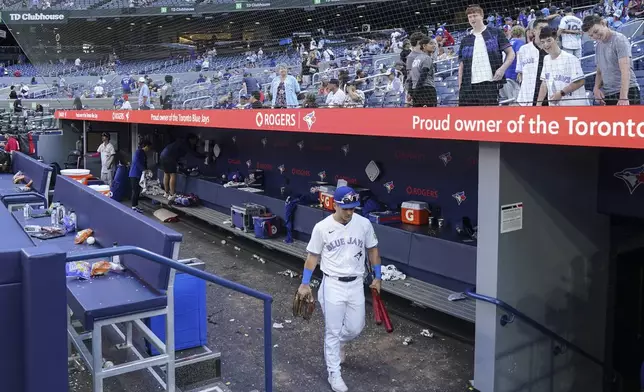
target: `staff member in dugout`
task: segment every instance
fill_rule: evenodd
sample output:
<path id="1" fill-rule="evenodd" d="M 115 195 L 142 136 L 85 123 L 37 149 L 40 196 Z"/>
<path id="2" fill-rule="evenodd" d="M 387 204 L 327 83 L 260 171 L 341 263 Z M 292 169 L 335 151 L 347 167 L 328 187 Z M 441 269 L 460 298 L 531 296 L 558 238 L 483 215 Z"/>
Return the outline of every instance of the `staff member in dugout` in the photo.
<path id="1" fill-rule="evenodd" d="M 114 175 L 115 162 L 115 158 L 116 152 L 114 146 L 110 142 L 110 138 L 111 138 L 109 133 L 104 132 L 101 136 L 102 136 L 102 144 L 98 148 L 96 153 L 91 156 L 94 157 L 101 157 L 101 180 L 107 184 L 107 185 L 111 185 Z"/>
<path id="2" fill-rule="evenodd" d="M 164 148 L 160 155 L 160 167 L 164 174 L 163 180 L 165 192 L 163 196 L 169 200 L 174 200 L 176 187 L 176 174 L 179 160 L 185 156 L 190 152 L 195 150 L 198 137 L 193 134 L 189 134 L 187 140 L 178 139 Z"/>
<path id="3" fill-rule="evenodd" d="M 140 181 L 143 173 L 147 168 L 147 153 L 150 149 L 152 143 L 148 140 L 143 140 L 140 144 L 134 155 L 132 163 L 130 168 L 129 175 L 132 191 L 131 199 L 132 205 L 132 209 L 137 212 L 142 213 L 143 211 L 138 207 L 138 203 L 141 191 Z"/>

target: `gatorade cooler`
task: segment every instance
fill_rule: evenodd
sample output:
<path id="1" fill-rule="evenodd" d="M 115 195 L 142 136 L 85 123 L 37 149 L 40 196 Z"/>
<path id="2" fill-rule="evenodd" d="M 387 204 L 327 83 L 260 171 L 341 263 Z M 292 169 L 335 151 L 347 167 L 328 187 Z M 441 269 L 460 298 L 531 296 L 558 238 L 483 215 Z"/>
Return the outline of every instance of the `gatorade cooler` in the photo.
<path id="1" fill-rule="evenodd" d="M 65 169 L 61 170 L 60 174 L 64 176 L 68 177 L 81 183 L 85 185 L 87 184 L 87 181 L 93 176 L 90 174 L 90 170 L 84 169 Z"/>
<path id="2" fill-rule="evenodd" d="M 272 238 L 276 236 L 278 232 L 278 225 L 277 216 L 274 214 L 264 214 L 259 216 L 253 216 L 253 221 L 255 237 L 262 239 Z"/>
<path id="3" fill-rule="evenodd" d="M 415 225 L 427 225 L 429 222 L 429 210 L 427 202 L 415 201 L 407 201 L 402 203 L 401 208 L 401 219 L 403 223 Z"/>
<path id="4" fill-rule="evenodd" d="M 319 200 L 321 205 L 323 209 L 330 211 L 335 211 L 334 204 L 334 194 L 337 187 L 329 185 L 319 186 L 320 191 L 319 194 Z"/>

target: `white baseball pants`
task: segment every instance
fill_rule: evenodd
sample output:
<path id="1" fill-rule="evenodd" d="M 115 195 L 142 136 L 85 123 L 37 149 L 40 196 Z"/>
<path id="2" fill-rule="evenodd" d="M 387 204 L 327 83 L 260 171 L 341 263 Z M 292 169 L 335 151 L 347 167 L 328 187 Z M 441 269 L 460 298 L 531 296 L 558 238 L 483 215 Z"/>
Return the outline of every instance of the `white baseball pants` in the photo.
<path id="1" fill-rule="evenodd" d="M 363 281 L 361 277 L 351 282 L 342 282 L 330 277 L 325 276 L 318 291 L 318 297 L 325 320 L 325 330 L 324 353 L 328 372 L 340 372 L 340 346 L 358 337 L 365 325 L 365 302 Z"/>
<path id="2" fill-rule="evenodd" d="M 114 175 L 114 171 L 107 169 L 102 169 L 101 174 L 101 180 L 107 185 L 111 185 L 113 180 Z"/>

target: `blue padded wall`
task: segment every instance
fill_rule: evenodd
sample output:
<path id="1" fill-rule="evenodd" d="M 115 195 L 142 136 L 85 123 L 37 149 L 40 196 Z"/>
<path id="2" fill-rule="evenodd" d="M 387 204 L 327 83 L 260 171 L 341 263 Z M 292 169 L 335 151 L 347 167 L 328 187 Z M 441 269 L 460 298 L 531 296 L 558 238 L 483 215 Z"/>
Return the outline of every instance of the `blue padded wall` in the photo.
<path id="1" fill-rule="evenodd" d="M 325 171 L 329 182 L 334 185 L 338 176 L 369 189 L 382 201 L 393 206 L 408 200 L 424 201 L 441 207 L 445 218 L 457 225 L 463 216 L 468 216 L 476 223 L 478 167 L 478 143 L 457 141 L 349 136 L 271 132 L 173 128 L 174 136 L 193 132 L 199 134 L 201 139 L 218 143 L 222 152 L 216 163 L 207 166 L 201 161 L 192 161 L 191 164 L 200 164 L 203 173 L 214 176 L 227 171 L 239 170 L 244 174 L 248 173 L 247 161 L 251 161 L 251 167 L 263 169 L 265 173 L 265 188 L 268 195 L 278 195 L 280 187 L 288 180 L 292 189 L 303 193 L 310 188 L 309 182 L 319 180 L 318 173 Z M 365 175 L 365 167 L 372 159 L 380 165 L 382 175 L 373 183 Z M 465 192 L 466 199 L 459 204 L 453 195 L 459 192 Z M 384 184 L 393 180 L 394 189 L 389 194 Z M 282 164 L 285 168 L 284 175 L 278 170 Z M 140 132 L 145 133 L 147 128 L 141 127 Z"/>

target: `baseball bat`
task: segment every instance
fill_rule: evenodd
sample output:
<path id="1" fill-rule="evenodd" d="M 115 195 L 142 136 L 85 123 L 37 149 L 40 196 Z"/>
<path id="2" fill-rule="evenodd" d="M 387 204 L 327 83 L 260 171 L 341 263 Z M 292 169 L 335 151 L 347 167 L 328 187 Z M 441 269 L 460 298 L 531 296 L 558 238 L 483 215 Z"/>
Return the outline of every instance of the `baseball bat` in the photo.
<path id="1" fill-rule="evenodd" d="M 374 313 L 375 321 L 377 325 L 381 325 L 382 323 L 382 317 L 379 304 L 378 299 L 379 298 L 377 290 L 372 288 L 371 290 L 372 296 L 372 302 Z"/>
<path id="2" fill-rule="evenodd" d="M 385 329 L 387 333 L 391 333 L 393 332 L 393 328 L 389 315 L 383 302 L 379 295 L 378 296 L 378 300 L 380 308 L 381 314 L 385 327 Z"/>

